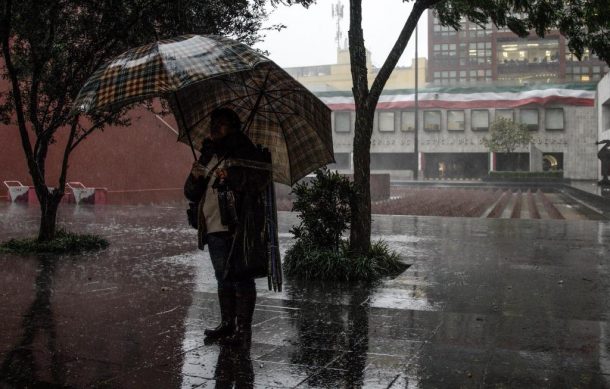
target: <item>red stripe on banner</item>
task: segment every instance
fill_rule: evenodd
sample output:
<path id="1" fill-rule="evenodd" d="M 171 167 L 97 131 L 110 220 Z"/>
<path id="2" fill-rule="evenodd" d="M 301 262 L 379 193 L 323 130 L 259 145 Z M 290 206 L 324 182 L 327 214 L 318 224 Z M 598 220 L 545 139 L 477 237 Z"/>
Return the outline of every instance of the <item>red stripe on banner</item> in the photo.
<path id="1" fill-rule="evenodd" d="M 556 104 L 560 104 L 572 106 L 582 106 L 591 107 L 595 106 L 594 99 L 588 98 L 567 97 L 557 96 L 551 96 L 542 98 L 537 97 L 515 100 L 484 100 L 462 101 L 428 100 L 419 100 L 419 108 L 428 109 L 432 108 L 447 109 L 460 109 L 493 108 L 516 108 L 532 104 L 543 105 Z M 414 108 L 414 101 L 397 101 L 395 102 L 379 102 L 376 109 L 397 109 Z M 345 110 L 354 111 L 356 106 L 352 103 L 341 103 L 337 104 L 326 104 L 332 111 L 341 111 Z"/>

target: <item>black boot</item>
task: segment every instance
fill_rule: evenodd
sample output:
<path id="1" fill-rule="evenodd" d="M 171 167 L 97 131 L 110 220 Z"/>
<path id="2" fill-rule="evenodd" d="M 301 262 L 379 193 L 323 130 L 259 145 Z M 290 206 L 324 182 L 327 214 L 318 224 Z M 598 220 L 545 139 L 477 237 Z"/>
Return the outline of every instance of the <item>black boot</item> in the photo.
<path id="1" fill-rule="evenodd" d="M 247 290 L 238 290 L 236 293 L 236 325 L 235 330 L 232 335 L 227 337 L 222 340 L 222 344 L 228 345 L 239 346 L 246 348 L 250 346 L 252 332 L 251 327 L 256 300 L 256 289 L 254 288 Z"/>
<path id="2" fill-rule="evenodd" d="M 236 304 L 235 299 L 236 297 L 234 288 L 227 287 L 223 287 L 218 289 L 219 302 L 221 315 L 221 322 L 217 327 L 203 330 L 207 341 L 211 341 L 228 336 L 232 335 L 235 330 Z"/>

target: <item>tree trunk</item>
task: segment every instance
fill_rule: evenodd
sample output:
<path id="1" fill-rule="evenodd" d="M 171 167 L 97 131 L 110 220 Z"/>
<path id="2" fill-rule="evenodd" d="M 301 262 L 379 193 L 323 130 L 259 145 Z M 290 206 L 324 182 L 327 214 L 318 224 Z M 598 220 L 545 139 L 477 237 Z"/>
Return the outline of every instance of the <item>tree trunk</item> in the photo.
<path id="1" fill-rule="evenodd" d="M 374 109 L 367 108 L 356 111 L 356 129 L 354 139 L 354 183 L 357 191 L 355 204 L 352 205 L 352 216 L 350 238 L 350 251 L 355 255 L 361 255 L 366 254 L 370 250 L 371 220 L 370 168 L 370 148 L 373 123 Z"/>
<path id="2" fill-rule="evenodd" d="M 56 223 L 58 207 L 62 197 L 54 192 L 47 192 L 47 193 L 40 196 L 41 217 L 39 230 L 38 241 L 41 242 L 53 240 L 56 232 Z"/>
<path id="3" fill-rule="evenodd" d="M 350 234 L 350 251 L 352 255 L 359 256 L 369 252 L 370 246 L 371 216 L 370 211 L 371 207 L 370 200 L 370 150 L 373 116 L 376 104 L 369 104 L 368 74 L 366 60 L 366 52 L 362 27 L 362 13 L 361 0 L 350 0 L 350 28 L 348 33 L 350 57 L 350 63 L 353 85 L 352 91 L 354 96 L 356 110 L 355 131 L 353 148 L 354 182 L 357 193 L 354 202 L 351 207 L 352 211 Z"/>
<path id="4" fill-rule="evenodd" d="M 350 0 L 350 26 L 348 35 L 349 41 L 350 63 L 353 85 L 353 92 L 356 110 L 356 118 L 354 142 L 354 183 L 358 191 L 355 202 L 352 207 L 352 217 L 350 239 L 350 251 L 352 255 L 360 255 L 365 254 L 370 250 L 371 216 L 370 177 L 370 150 L 374 112 L 381 94 L 386 83 L 404 51 L 420 17 L 426 9 L 440 0 L 416 0 L 412 10 L 384 63 L 377 73 L 369 91 L 366 61 L 366 53 L 362 25 L 362 0 Z"/>

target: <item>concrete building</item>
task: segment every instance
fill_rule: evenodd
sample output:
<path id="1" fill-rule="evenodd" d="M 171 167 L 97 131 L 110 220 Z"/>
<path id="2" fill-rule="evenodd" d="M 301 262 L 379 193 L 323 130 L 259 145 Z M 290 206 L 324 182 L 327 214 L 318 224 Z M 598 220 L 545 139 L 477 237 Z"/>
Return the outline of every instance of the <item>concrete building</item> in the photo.
<path id="1" fill-rule="evenodd" d="M 490 22 L 484 28 L 465 20 L 460 31 L 455 31 L 452 27 L 443 27 L 433 12 L 428 12 L 428 81 L 433 85 L 453 85 L 469 83 L 505 83 L 514 84 L 584 82 L 599 81 L 608 70 L 608 65 L 586 50 L 581 62 L 569 51 L 566 39 L 556 30 L 548 33 L 543 39 L 532 33 L 528 38 L 520 38 L 506 28 L 498 29 Z"/>
<path id="2" fill-rule="evenodd" d="M 490 123 L 497 117 L 505 117 L 527 124 L 534 136 L 533 146 L 538 149 L 543 160 L 537 162 L 546 170 L 563 170 L 567 179 L 593 179 L 597 178 L 596 165 L 597 118 L 595 107 L 595 84 L 575 84 L 552 85 L 545 84 L 534 86 L 455 88 L 432 88 L 419 90 L 419 155 L 414 154 L 415 130 L 414 90 L 387 90 L 380 98 L 374 123 L 371 151 L 371 171 L 378 173 L 390 173 L 394 179 L 410 178 L 418 162 L 424 178 L 482 178 L 490 170 L 508 170 L 515 158 L 519 160 L 521 170 L 530 170 L 529 147 L 518 149 L 516 154 L 489 153 L 482 140 L 488 134 Z M 319 92 L 319 96 L 333 109 L 333 137 L 337 163 L 336 168 L 343 171 L 351 171 L 355 115 L 353 99 L 350 92 Z"/>

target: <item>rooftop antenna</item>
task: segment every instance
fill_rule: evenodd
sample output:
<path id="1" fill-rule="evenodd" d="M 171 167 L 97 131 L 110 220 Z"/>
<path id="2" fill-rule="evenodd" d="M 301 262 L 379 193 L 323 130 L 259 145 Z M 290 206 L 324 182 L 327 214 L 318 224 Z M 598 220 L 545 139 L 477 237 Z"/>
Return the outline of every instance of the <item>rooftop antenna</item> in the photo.
<path id="1" fill-rule="evenodd" d="M 342 38 L 343 36 L 340 25 L 342 18 L 343 20 L 344 12 L 343 14 L 344 7 L 340 0 L 338 0 L 336 4 L 332 4 L 332 15 L 333 19 L 336 19 L 337 29 L 335 39 L 337 43 L 337 49 L 341 49 Z"/>

